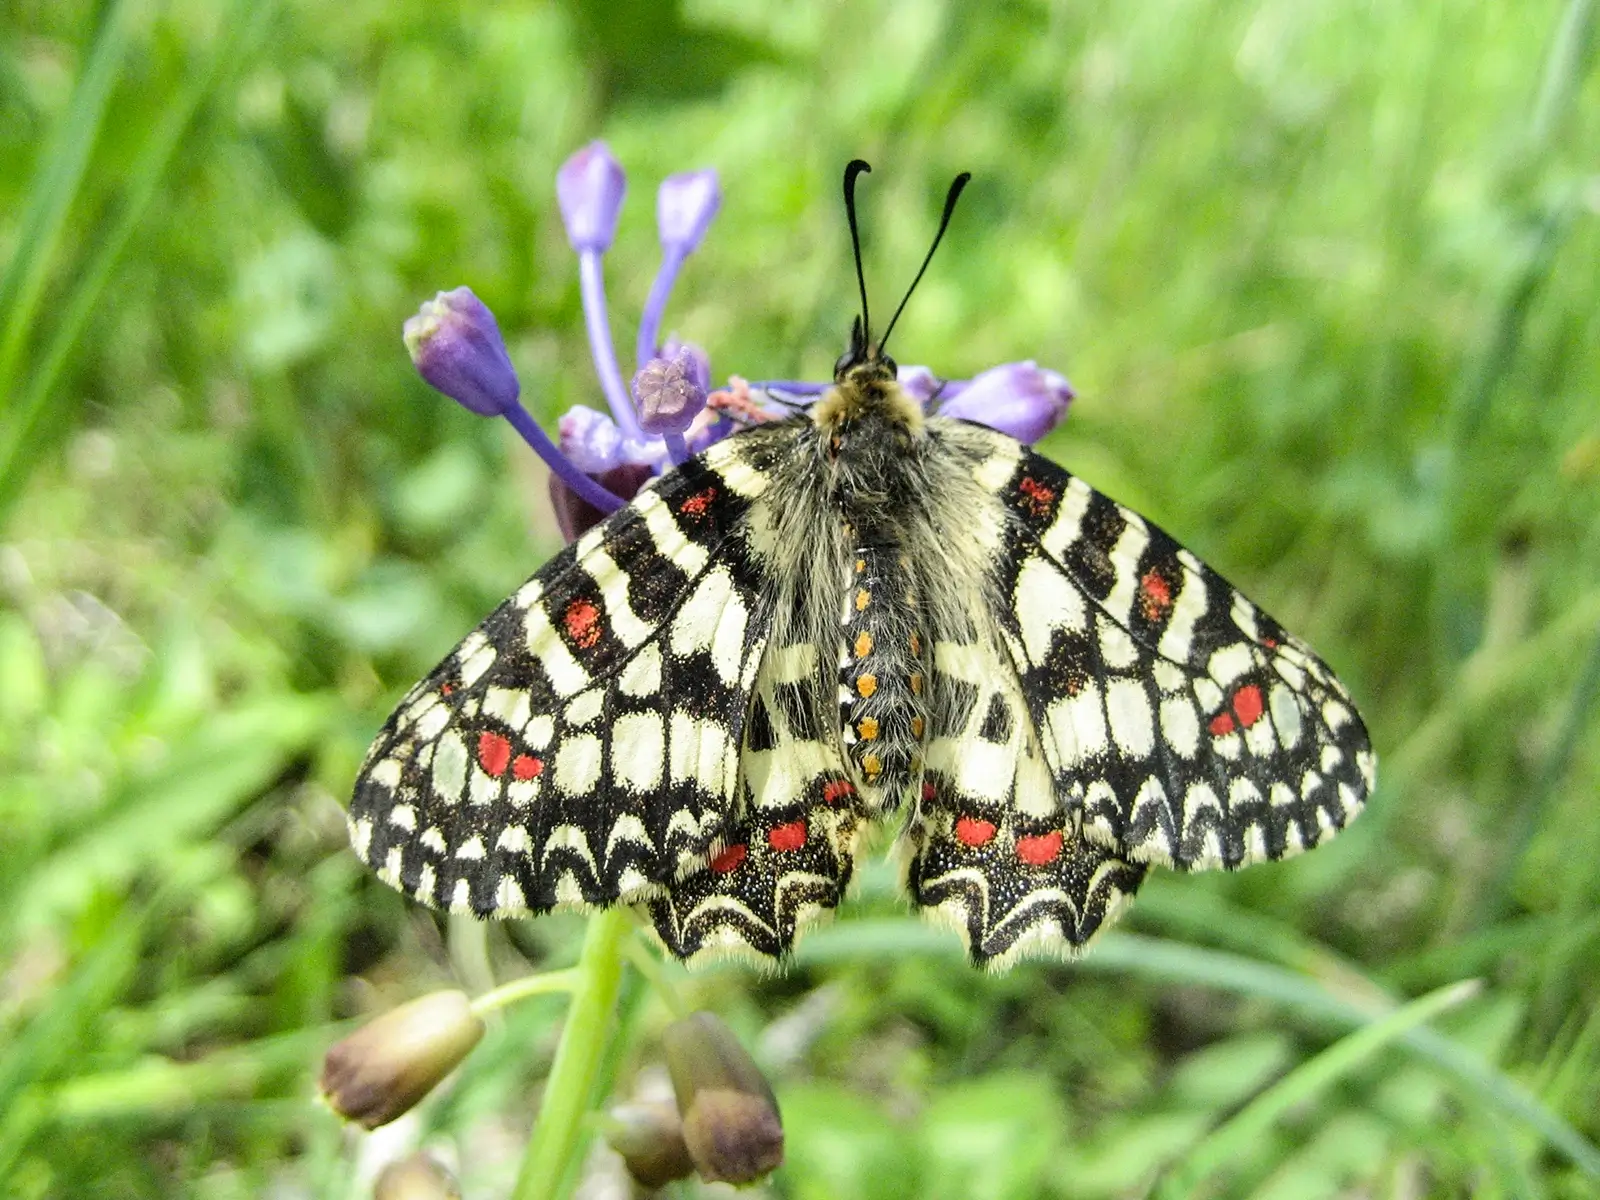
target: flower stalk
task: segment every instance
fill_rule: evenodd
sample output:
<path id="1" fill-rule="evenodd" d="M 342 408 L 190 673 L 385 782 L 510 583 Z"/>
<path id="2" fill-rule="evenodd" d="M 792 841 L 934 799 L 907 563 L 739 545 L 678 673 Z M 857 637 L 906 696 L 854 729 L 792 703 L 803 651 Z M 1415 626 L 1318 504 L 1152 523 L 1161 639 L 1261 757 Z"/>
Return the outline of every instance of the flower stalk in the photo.
<path id="1" fill-rule="evenodd" d="M 512 1195 L 513 1200 L 545 1200 L 562 1195 L 567 1181 L 581 1159 L 589 1131 L 584 1121 L 594 1102 L 593 1093 L 609 1038 L 622 980 L 622 950 L 630 932 L 630 914 L 626 908 L 610 908 L 590 916 L 567 1017 L 548 1078 L 544 1096 Z"/>

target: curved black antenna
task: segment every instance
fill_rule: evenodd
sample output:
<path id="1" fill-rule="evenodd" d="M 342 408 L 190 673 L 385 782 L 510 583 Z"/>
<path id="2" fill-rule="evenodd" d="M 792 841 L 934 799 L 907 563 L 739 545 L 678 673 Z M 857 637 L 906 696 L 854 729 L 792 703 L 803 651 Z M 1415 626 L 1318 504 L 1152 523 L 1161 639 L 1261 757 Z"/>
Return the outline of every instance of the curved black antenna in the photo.
<path id="1" fill-rule="evenodd" d="M 843 180 L 843 191 L 853 249 L 861 301 L 861 346 L 868 345 L 870 324 L 868 316 L 867 290 L 865 285 L 855 202 L 855 185 L 858 175 L 871 172 L 871 166 L 863 160 L 855 159 L 846 165 Z"/>
<path id="2" fill-rule="evenodd" d="M 942 217 L 935 237 L 917 274 L 895 312 L 876 348 L 881 354 L 897 321 L 907 302 L 923 276 L 948 226 L 957 202 L 964 188 L 971 178 L 970 172 L 962 172 L 955 177 L 947 194 Z"/>

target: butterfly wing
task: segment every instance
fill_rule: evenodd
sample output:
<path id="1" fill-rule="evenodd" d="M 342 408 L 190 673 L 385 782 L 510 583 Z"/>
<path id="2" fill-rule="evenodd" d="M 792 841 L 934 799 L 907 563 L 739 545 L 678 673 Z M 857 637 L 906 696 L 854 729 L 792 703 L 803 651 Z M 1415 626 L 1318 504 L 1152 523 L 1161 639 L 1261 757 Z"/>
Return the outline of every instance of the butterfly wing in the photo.
<path id="1" fill-rule="evenodd" d="M 349 822 L 355 849 L 389 884 L 430 905 L 488 916 L 639 900 L 663 893 L 680 875 L 703 865 L 731 834 L 739 816 L 740 750 L 752 691 L 772 619 L 759 567 L 739 547 L 752 487 L 730 443 L 724 453 L 690 461 L 553 558 L 406 696 L 374 741 L 355 785 Z"/>
<path id="2" fill-rule="evenodd" d="M 1191 869 L 1240 866 L 1295 854 L 1333 836 L 1358 814 L 1373 786 L 1375 763 L 1367 732 L 1344 686 L 1315 654 L 1164 532 L 1037 454 L 1022 448 L 1001 497 L 1007 511 L 1005 552 L 995 558 L 1003 637 L 1063 806 L 1078 815 L 1085 836 L 1133 861 Z"/>
<path id="3" fill-rule="evenodd" d="M 927 915 L 956 928 L 977 964 L 1002 969 L 1023 955 L 1075 953 L 1116 916 L 1141 883 L 1146 867 L 1084 838 L 1056 797 L 1052 773 L 1015 673 L 996 637 L 936 642 L 932 649 L 934 719 L 920 801 L 908 826 L 908 890 Z"/>
<path id="4" fill-rule="evenodd" d="M 765 651 L 744 733 L 741 757 L 741 815 L 725 836 L 719 852 L 704 865 L 675 880 L 649 906 L 657 933 L 671 952 L 683 959 L 737 955 L 769 963 L 787 954 L 802 929 L 838 905 L 850 877 L 861 814 L 859 799 L 848 781 L 837 738 L 819 725 L 817 708 L 806 695 L 819 669 L 815 644 L 801 643 Z"/>

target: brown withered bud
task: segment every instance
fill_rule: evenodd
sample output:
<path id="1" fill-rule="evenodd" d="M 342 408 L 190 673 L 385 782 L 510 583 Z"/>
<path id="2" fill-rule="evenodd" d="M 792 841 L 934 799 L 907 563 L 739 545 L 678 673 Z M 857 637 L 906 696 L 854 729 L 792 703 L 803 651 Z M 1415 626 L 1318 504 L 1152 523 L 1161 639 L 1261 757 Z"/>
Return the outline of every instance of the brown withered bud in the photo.
<path id="1" fill-rule="evenodd" d="M 413 1107 L 464 1059 L 484 1034 L 484 1024 L 471 1008 L 469 998 L 461 991 L 440 991 L 413 1000 L 382 1015 L 332 1046 L 325 1055 L 319 1086 L 324 1099 L 336 1113 L 371 1130 L 387 1123 Z"/>
<path id="2" fill-rule="evenodd" d="M 442 1166 L 422 1152 L 417 1152 L 384 1167 L 375 1181 L 373 1200 L 461 1200 L 462 1193 L 453 1176 Z"/>
<path id="3" fill-rule="evenodd" d="M 693 1174 L 695 1167 L 685 1143 L 679 1114 L 672 1105 L 659 1102 L 634 1102 L 613 1107 L 602 1120 L 601 1128 L 606 1141 L 622 1158 L 631 1176 L 642 1186 L 653 1189 Z"/>
<path id="4" fill-rule="evenodd" d="M 709 1012 L 697 1012 L 668 1026 L 662 1037 L 682 1123 L 684 1141 L 693 1162 L 702 1179 L 740 1184 L 753 1182 L 775 1169 L 783 1160 L 783 1132 L 775 1094 L 756 1064 L 725 1023 Z"/>

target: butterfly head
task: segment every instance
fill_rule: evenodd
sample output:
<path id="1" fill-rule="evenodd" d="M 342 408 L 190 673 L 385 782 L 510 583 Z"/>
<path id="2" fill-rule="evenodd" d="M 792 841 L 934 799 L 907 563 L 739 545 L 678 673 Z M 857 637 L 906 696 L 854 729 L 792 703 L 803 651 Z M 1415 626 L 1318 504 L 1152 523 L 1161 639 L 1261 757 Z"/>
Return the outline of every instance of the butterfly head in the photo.
<path id="1" fill-rule="evenodd" d="M 852 325 L 849 348 L 836 362 L 834 370 L 835 383 L 841 385 L 849 383 L 863 384 L 891 381 L 897 377 L 898 367 L 894 360 L 882 351 L 881 344 L 872 344 L 868 340 L 862 319 L 857 316 Z"/>
<path id="2" fill-rule="evenodd" d="M 856 256 L 856 282 L 861 288 L 861 315 L 850 325 L 850 346 L 834 365 L 834 389 L 814 411 L 817 421 L 832 427 L 858 418 L 875 409 L 892 420 L 916 429 L 922 425 L 922 410 L 894 381 L 900 370 L 884 349 L 903 311 L 932 259 L 970 175 L 964 171 L 956 176 L 944 201 L 944 212 L 928 252 L 881 338 L 872 339 L 872 320 L 867 313 L 867 276 L 861 268 L 861 231 L 856 223 L 856 178 L 873 169 L 857 157 L 845 169 L 845 215 L 850 221 L 850 245 Z"/>

